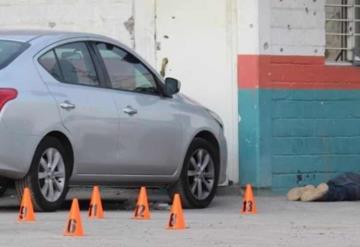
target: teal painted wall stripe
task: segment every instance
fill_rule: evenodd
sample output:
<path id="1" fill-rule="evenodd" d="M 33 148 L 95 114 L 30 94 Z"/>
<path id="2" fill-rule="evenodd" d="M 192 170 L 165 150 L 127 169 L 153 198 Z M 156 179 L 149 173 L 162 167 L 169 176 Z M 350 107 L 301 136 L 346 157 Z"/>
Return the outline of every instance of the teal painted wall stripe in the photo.
<path id="1" fill-rule="evenodd" d="M 259 116 L 259 95 L 257 90 L 240 90 L 238 97 L 238 102 L 239 115 L 241 119 L 239 123 L 239 167 L 240 183 L 243 185 L 250 183 L 256 186 L 258 182 L 258 174 L 260 154 L 259 151 L 260 147 L 259 142 L 260 135 Z"/>
<path id="2" fill-rule="evenodd" d="M 318 183 L 323 182 L 339 173 L 347 171 L 360 171 L 360 90 L 304 90 L 254 89 L 244 90 L 240 89 L 239 94 L 239 114 L 241 118 L 239 125 L 240 184 L 251 183 L 258 187 L 286 188 L 306 183 Z"/>
<path id="3" fill-rule="evenodd" d="M 250 183 L 256 187 L 271 187 L 271 158 L 269 154 L 269 139 L 265 137 L 269 134 L 263 131 L 271 122 L 271 116 L 267 113 L 259 110 L 265 107 L 265 101 L 260 101 L 261 98 L 266 99 L 268 95 L 261 95 L 263 92 L 256 90 L 239 90 L 239 114 L 241 118 L 239 125 L 239 162 L 240 184 L 243 185 Z"/>

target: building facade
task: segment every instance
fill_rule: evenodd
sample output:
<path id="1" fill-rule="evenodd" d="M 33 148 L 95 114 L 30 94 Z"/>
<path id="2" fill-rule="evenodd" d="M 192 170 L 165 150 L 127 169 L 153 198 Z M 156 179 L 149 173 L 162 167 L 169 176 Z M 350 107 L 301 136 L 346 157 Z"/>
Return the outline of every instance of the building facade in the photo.
<path id="1" fill-rule="evenodd" d="M 360 71 L 359 65 L 360 0 L 354 0 L 122 0 L 35 0 L 31 1 L 17 0 L 5 0 L 0 2 L 0 27 L 83 31 L 103 34 L 119 40 L 131 47 L 167 76 L 177 77 L 182 83 L 182 92 L 219 114 L 224 121 L 225 132 L 228 143 L 228 180 L 242 184 L 251 183 L 257 187 L 277 189 L 287 188 L 298 184 L 317 183 L 325 180 L 340 172 L 360 170 Z"/>
<path id="2" fill-rule="evenodd" d="M 358 14 L 359 6 L 357 1 L 293 0 L 282 0 L 260 1 L 239 1 L 245 5 L 251 4 L 253 12 L 257 9 L 258 25 L 251 25 L 255 17 L 249 14 L 244 22 L 238 22 L 244 30 L 245 37 L 249 37 L 249 46 L 239 51 L 238 60 L 239 112 L 241 119 L 239 126 L 240 140 L 240 176 L 242 183 L 251 182 L 260 187 L 271 187 L 275 189 L 287 188 L 299 184 L 319 183 L 326 180 L 341 172 L 360 170 L 359 104 L 360 96 L 359 86 L 360 78 L 360 69 L 356 65 L 356 49 L 358 45 Z M 258 43 L 254 45 L 250 40 L 255 40 L 257 36 Z"/>

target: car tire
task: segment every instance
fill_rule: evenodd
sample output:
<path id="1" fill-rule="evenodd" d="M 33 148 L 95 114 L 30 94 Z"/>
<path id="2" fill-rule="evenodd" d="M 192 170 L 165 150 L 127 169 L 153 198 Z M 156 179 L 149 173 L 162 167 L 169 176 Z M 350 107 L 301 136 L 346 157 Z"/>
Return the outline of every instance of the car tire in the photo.
<path id="1" fill-rule="evenodd" d="M 67 154 L 64 147 L 58 139 L 51 137 L 47 137 L 41 141 L 36 150 L 28 174 L 22 179 L 15 181 L 16 190 L 19 200 L 21 200 L 24 188 L 27 187 L 30 189 L 33 204 L 36 211 L 54 211 L 60 208 L 64 201 L 68 190 L 68 184 L 70 175 L 71 161 L 69 154 Z"/>
<path id="2" fill-rule="evenodd" d="M 168 189 L 169 195 L 172 199 L 175 193 L 179 193 L 181 198 L 183 207 L 188 208 L 204 208 L 209 205 L 215 196 L 219 175 L 219 154 L 214 146 L 203 138 L 195 138 L 189 146 L 183 165 L 180 177 L 177 182 Z M 201 189 L 198 187 L 201 186 Z"/>

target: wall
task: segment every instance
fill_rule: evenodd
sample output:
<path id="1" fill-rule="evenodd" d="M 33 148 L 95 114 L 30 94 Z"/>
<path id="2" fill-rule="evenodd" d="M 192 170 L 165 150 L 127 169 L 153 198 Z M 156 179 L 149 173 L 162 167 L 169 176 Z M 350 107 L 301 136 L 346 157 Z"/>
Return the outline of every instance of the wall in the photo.
<path id="1" fill-rule="evenodd" d="M 282 189 L 301 184 L 317 184 L 345 171 L 360 171 L 360 134 L 359 125 L 360 109 L 360 68 L 349 66 L 335 66 L 326 64 L 324 58 L 325 34 L 324 1 L 307 1 L 303 0 L 289 1 L 268 1 L 271 6 L 271 22 L 263 24 L 263 28 L 272 34 L 263 37 L 265 41 L 258 45 L 269 48 L 254 54 L 238 54 L 239 112 L 242 120 L 239 127 L 240 137 L 240 179 L 242 184 L 250 182 L 259 187 L 271 187 L 275 189 Z"/>
<path id="2" fill-rule="evenodd" d="M 150 62 L 155 65 L 155 48 L 154 34 L 155 30 L 154 11 L 154 0 L 108 0 L 104 1 L 90 0 L 56 0 L 52 1 L 44 0 L 34 0 L 30 1 L 16 0 L 8 0 L 0 2 L 0 27 L 9 29 L 13 28 L 20 29 L 47 29 L 88 32 L 102 34 L 114 38 L 135 49 Z"/>
<path id="3" fill-rule="evenodd" d="M 157 32 L 156 39 L 158 48 L 156 53 L 158 68 L 165 57 L 169 62 L 166 68 L 166 76 L 178 78 L 182 84 L 181 91 L 220 115 L 224 123 L 224 130 L 228 145 L 228 178 L 234 182 L 238 182 L 238 138 L 237 123 L 238 119 L 237 102 L 236 64 L 237 60 L 236 51 L 236 1 L 230 0 L 198 0 L 194 1 L 162 0 L 156 0 L 156 11 L 157 15 L 156 22 Z"/>
<path id="4" fill-rule="evenodd" d="M 238 83 L 239 139 L 239 171 L 240 183 L 243 185 L 250 183 L 257 187 L 271 187 L 271 163 L 268 155 L 266 154 L 263 143 L 265 141 L 262 137 L 262 127 L 265 123 L 263 120 L 264 116 L 260 115 L 261 93 L 257 85 L 261 81 L 260 74 L 259 58 L 263 55 L 271 54 L 271 32 L 269 23 L 271 19 L 271 0 L 238 0 L 238 77 Z M 244 86 L 251 83 L 252 87 Z"/>
<path id="5" fill-rule="evenodd" d="M 1 27 L 12 28 L 29 28 L 67 30 L 76 31 L 80 30 L 85 31 L 102 33 L 118 39 L 122 39 L 125 43 L 131 46 L 131 37 L 124 24 L 130 19 L 133 14 L 133 3 L 129 0 L 93 1 L 55 1 L 39 0 L 29 1 L 16 0 L 12 1 L 3 1 L 0 4 L 0 23 Z"/>

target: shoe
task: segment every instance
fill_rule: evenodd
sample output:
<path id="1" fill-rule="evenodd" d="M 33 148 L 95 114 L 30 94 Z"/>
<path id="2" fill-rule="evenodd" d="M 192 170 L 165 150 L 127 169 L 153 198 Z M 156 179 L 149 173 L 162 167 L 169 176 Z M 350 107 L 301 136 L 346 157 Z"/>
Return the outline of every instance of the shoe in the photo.
<path id="1" fill-rule="evenodd" d="M 290 190 L 287 194 L 287 199 L 290 201 L 296 201 L 300 200 L 302 195 L 305 191 L 310 190 L 316 188 L 312 185 L 306 185 L 308 186 L 300 187 L 296 187 Z"/>
<path id="2" fill-rule="evenodd" d="M 301 201 L 305 202 L 316 201 L 320 199 L 328 192 L 329 188 L 327 184 L 325 183 L 321 183 L 315 188 L 305 191 L 304 192 L 301 196 Z"/>

